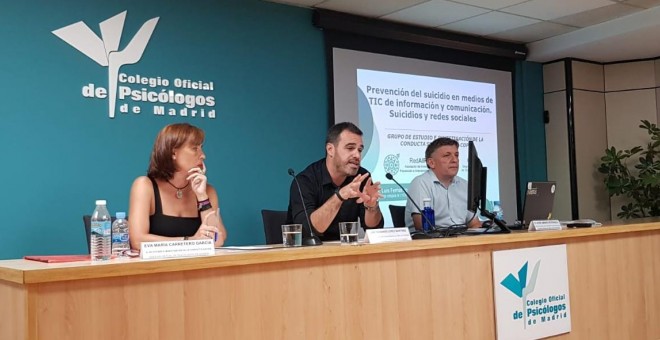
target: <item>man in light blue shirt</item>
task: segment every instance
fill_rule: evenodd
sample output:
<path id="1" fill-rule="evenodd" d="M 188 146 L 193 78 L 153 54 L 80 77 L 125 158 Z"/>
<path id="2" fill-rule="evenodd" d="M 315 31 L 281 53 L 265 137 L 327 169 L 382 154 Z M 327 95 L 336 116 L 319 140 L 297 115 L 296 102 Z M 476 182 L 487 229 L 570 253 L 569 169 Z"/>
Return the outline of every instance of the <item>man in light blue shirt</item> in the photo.
<path id="1" fill-rule="evenodd" d="M 430 199 L 435 213 L 435 225 L 444 227 L 462 225 L 466 225 L 471 228 L 476 227 L 481 227 L 481 223 L 474 213 L 467 210 L 467 181 L 457 176 L 459 168 L 459 159 L 458 142 L 450 138 L 442 137 L 435 140 L 428 145 L 425 154 L 428 170 L 422 174 L 414 178 L 409 187 L 409 193 L 413 200 L 423 208 L 422 203 L 424 199 Z M 405 216 L 407 226 L 413 225 L 418 230 L 422 230 L 422 215 L 409 199 L 406 205 Z"/>

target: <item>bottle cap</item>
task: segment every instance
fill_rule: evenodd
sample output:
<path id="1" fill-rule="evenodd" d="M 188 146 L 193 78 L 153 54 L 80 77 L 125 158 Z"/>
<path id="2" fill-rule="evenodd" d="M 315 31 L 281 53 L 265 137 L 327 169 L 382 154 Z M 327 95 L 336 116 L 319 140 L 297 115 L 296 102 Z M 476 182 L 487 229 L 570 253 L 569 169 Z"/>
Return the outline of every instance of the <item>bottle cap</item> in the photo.
<path id="1" fill-rule="evenodd" d="M 96 205 L 106 205 L 106 200 L 96 200 Z"/>
<path id="2" fill-rule="evenodd" d="M 117 212 L 116 214 L 116 218 L 119 219 L 124 219 L 126 217 L 126 213 L 124 212 Z"/>

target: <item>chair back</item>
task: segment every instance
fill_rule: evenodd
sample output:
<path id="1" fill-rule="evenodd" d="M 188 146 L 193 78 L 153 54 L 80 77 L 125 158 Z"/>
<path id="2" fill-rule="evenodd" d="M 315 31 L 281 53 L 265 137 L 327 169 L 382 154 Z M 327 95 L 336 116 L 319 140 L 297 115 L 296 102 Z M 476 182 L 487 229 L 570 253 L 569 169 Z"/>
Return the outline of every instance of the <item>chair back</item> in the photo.
<path id="1" fill-rule="evenodd" d="M 266 244 L 283 244 L 281 225 L 285 224 L 287 216 L 287 211 L 270 210 L 265 209 L 261 210 L 266 241 Z"/>
<path id="2" fill-rule="evenodd" d="M 83 219 L 86 237 L 87 243 L 88 251 L 91 255 L 91 243 L 90 245 L 91 239 L 91 215 L 83 215 Z M 111 216 L 111 222 L 115 222 L 116 218 L 115 216 Z M 129 219 L 127 215 L 125 219 Z"/>
<path id="3" fill-rule="evenodd" d="M 405 218 L 405 206 L 391 205 L 389 205 L 389 208 L 393 224 L 393 227 L 397 228 L 402 227 L 406 227 Z"/>

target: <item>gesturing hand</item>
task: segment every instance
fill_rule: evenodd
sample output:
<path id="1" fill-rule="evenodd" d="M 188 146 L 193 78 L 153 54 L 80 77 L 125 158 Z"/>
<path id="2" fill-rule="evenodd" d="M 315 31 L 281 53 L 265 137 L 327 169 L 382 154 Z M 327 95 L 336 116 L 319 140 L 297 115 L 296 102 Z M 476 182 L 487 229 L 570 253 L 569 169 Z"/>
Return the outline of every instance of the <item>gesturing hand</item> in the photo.
<path id="1" fill-rule="evenodd" d="M 207 182 L 207 178 L 205 174 L 206 172 L 206 168 L 204 163 L 202 163 L 202 168 L 197 167 L 191 168 L 193 169 L 188 170 L 189 175 L 187 178 L 188 182 L 189 180 L 193 191 L 198 198 L 206 199 L 208 197 L 206 191 Z"/>
<path id="2" fill-rule="evenodd" d="M 368 207 L 374 207 L 378 203 L 378 199 L 384 197 L 381 193 L 381 187 L 379 182 L 372 183 L 372 179 L 369 178 L 362 191 L 360 194 L 360 198 L 364 204 Z"/>
<path id="3" fill-rule="evenodd" d="M 350 183 L 340 189 L 339 192 L 340 196 L 345 199 L 349 199 L 358 197 L 357 203 L 362 203 L 360 196 L 361 192 L 360 191 L 360 186 L 364 179 L 368 177 L 369 173 L 361 174 L 356 176 Z"/>
<path id="4" fill-rule="evenodd" d="M 378 199 L 383 197 L 380 192 L 381 189 L 380 182 L 373 183 L 368 172 L 355 177 L 352 182 L 340 189 L 340 194 L 344 199 L 357 198 L 356 203 L 363 203 L 371 207 L 375 206 Z M 361 192 L 360 186 L 366 178 L 367 182 Z"/>

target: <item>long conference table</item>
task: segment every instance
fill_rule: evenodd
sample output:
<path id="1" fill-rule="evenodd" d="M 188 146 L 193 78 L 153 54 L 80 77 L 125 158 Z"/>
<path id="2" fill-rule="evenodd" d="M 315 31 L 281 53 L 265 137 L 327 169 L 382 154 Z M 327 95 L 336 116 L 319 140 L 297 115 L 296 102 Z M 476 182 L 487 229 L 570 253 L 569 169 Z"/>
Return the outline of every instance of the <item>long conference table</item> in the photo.
<path id="1" fill-rule="evenodd" d="M 488 235 L 345 247 L 335 243 L 312 247 L 245 251 L 218 249 L 214 256 L 166 260 L 115 259 L 101 264 L 86 262 L 50 264 L 19 259 L 0 261 L 0 339 L 496 339 L 492 273 L 492 251 L 566 244 L 567 253 L 572 331 L 552 339 L 660 339 L 660 220 L 654 219 L 600 227 L 539 232 L 516 232 L 505 235 Z"/>

